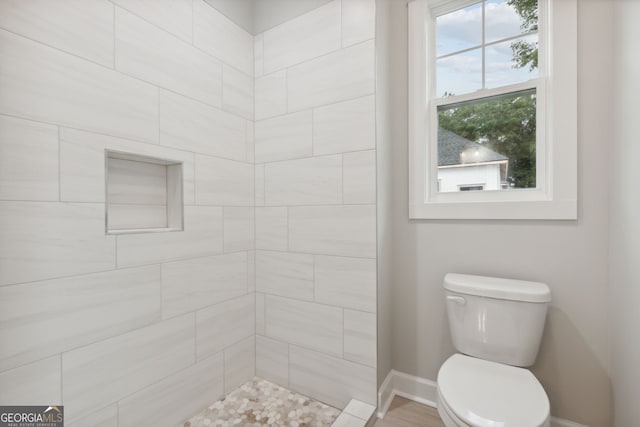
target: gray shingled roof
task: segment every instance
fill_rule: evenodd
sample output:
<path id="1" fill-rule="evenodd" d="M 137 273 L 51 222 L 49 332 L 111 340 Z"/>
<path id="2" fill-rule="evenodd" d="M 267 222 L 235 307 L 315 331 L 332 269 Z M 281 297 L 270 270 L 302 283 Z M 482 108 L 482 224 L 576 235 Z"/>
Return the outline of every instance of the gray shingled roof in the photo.
<path id="1" fill-rule="evenodd" d="M 465 163 L 479 163 L 508 160 L 508 157 L 494 151 L 480 144 L 467 139 L 455 133 L 439 127 L 438 132 L 438 166 L 446 166 L 457 165 Z"/>

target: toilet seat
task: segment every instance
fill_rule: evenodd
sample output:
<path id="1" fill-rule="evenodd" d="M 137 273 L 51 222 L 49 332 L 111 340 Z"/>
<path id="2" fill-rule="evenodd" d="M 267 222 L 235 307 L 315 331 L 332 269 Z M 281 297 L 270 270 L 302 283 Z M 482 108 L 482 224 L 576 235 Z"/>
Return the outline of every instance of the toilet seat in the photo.
<path id="1" fill-rule="evenodd" d="M 464 427 L 545 427 L 549 425 L 550 411 L 548 397 L 540 384 L 529 370 L 493 362 L 459 354 L 454 354 L 442 366 L 438 374 L 438 398 L 442 407 L 438 408 L 450 425 Z"/>
<path id="2" fill-rule="evenodd" d="M 469 427 L 469 425 L 460 420 L 447 405 L 443 398 L 438 389 L 437 394 L 437 409 L 438 413 L 444 424 L 448 427 Z"/>

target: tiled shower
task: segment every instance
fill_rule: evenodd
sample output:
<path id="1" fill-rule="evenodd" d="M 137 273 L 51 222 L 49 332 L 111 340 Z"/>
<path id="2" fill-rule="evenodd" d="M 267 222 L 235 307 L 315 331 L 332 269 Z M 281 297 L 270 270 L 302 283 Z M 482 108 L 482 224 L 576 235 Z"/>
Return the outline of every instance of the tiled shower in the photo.
<path id="1" fill-rule="evenodd" d="M 0 336 L 0 405 L 64 404 L 67 426 L 176 425 L 256 376 L 341 409 L 353 398 L 375 406 L 377 386 L 376 357 L 376 53 L 374 0 L 335 0 L 254 36 L 202 0 L 64 0 L 52 2 L 7 0 L 0 3 Z M 179 204 L 172 200 L 168 165 L 181 165 Z M 125 165 L 108 180 L 107 153 L 117 153 L 115 164 Z M 176 205 L 183 217 L 177 226 L 167 226 Z M 107 227 L 107 211 L 119 219 L 115 232 Z"/>

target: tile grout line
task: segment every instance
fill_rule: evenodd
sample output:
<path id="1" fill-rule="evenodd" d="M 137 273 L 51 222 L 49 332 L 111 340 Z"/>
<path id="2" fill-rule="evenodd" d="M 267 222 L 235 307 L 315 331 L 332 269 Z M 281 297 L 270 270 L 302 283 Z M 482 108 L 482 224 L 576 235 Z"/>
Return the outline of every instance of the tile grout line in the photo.
<path id="1" fill-rule="evenodd" d="M 0 28 L 0 32 L 6 32 L 23 39 L 31 41 L 33 43 L 72 57 L 78 60 L 84 61 L 100 67 L 106 70 L 147 85 L 153 86 L 207 106 L 232 115 L 238 118 L 246 118 L 232 111 L 224 110 L 221 102 L 220 105 L 211 103 L 211 102 L 196 98 L 191 95 L 183 93 L 171 88 L 144 79 L 139 76 L 129 74 L 120 70 L 78 55 L 61 49 L 38 40 L 6 29 Z M 222 73 L 221 71 L 220 82 L 222 88 Z M 222 64 L 224 62 L 212 56 Z M 225 63 L 228 67 L 234 67 Z M 114 65 L 115 63 L 115 55 L 114 57 Z M 244 73 L 248 77 L 252 77 Z M 242 71 L 238 70 L 237 71 L 242 73 Z"/>
<path id="2" fill-rule="evenodd" d="M 113 70 L 116 70 L 116 50 L 117 38 L 116 33 L 117 35 L 116 27 L 117 29 L 116 22 L 116 7 L 115 3 L 112 3 L 112 7 L 113 27 Z"/>
<path id="3" fill-rule="evenodd" d="M 120 424 L 120 401 L 123 399 L 120 399 L 114 403 L 116 408 L 116 414 L 117 426 L 121 425 Z"/>
<path id="4" fill-rule="evenodd" d="M 192 0 L 191 3 L 191 45 L 195 47 L 195 0 Z"/>
<path id="5" fill-rule="evenodd" d="M 345 316 L 345 308 L 341 308 L 342 320 L 342 359 L 345 360 L 345 343 L 346 339 L 345 334 L 346 325 Z"/>
<path id="6" fill-rule="evenodd" d="M 310 62 L 321 58 L 325 58 L 329 56 L 354 47 L 358 47 L 370 42 L 375 42 L 375 36 L 357 42 L 347 46 L 342 47 L 342 42 L 340 47 L 334 49 L 304 60 L 283 66 L 274 70 L 270 70 L 269 72 L 265 72 L 261 77 L 268 76 L 275 73 L 282 71 L 286 69 L 294 68 L 299 66 L 304 65 Z"/>
<path id="7" fill-rule="evenodd" d="M 289 69 L 288 67 L 284 69 L 285 77 L 285 110 L 286 114 L 292 113 L 289 110 Z"/>
<path id="8" fill-rule="evenodd" d="M 199 310 L 197 310 L 193 312 L 194 316 L 193 315 L 194 321 L 194 357 L 195 363 L 193 364 L 197 364 L 199 360 L 198 353 L 198 331 L 197 314 Z"/>
<path id="9" fill-rule="evenodd" d="M 161 105 L 162 94 L 162 90 L 158 85 L 158 91 L 157 96 L 158 94 L 157 103 L 158 103 L 157 108 L 157 116 L 158 120 L 157 127 L 158 133 L 157 135 L 158 145 L 163 147 L 161 139 L 162 134 L 161 117 L 162 110 Z M 194 176 L 194 180 L 195 182 L 195 178 Z"/>
<path id="10" fill-rule="evenodd" d="M 287 370 L 288 368 L 287 377 L 287 387 L 290 387 L 291 381 L 291 343 L 287 342 L 286 341 L 287 347 Z"/>
<path id="11" fill-rule="evenodd" d="M 357 101 L 366 98 L 371 97 L 375 95 L 375 88 L 373 91 L 353 97 L 331 102 L 313 106 L 294 111 L 276 115 L 265 117 L 255 120 L 257 122 L 263 122 L 277 118 L 281 118 L 295 114 L 320 109 L 327 107 L 332 107 L 343 103 L 347 103 Z"/>
<path id="12" fill-rule="evenodd" d="M 136 144 L 142 144 L 150 148 L 152 147 L 157 149 L 180 152 L 186 154 L 207 156 L 223 160 L 228 160 L 246 164 L 247 162 L 214 154 L 209 154 L 166 145 L 155 142 L 149 142 L 148 140 L 134 139 L 130 137 L 111 134 L 98 131 L 85 129 L 63 124 L 56 122 L 36 119 L 28 117 L 5 113 L 0 113 L 0 117 L 8 117 L 20 120 L 32 122 L 54 127 L 59 127 L 62 132 L 65 128 L 66 129 L 114 139 L 122 140 Z M 61 142 L 65 141 L 64 137 L 61 135 Z M 159 88 L 163 90 L 167 89 Z"/>
<path id="13" fill-rule="evenodd" d="M 18 116 L 9 114 L 0 114 L 0 117 L 8 117 L 30 122 L 42 124 L 55 127 L 59 127 L 61 131 L 67 129 L 79 132 L 87 133 L 92 135 L 105 137 L 124 141 L 136 144 L 141 144 L 150 149 L 152 147 L 159 150 L 173 151 L 183 153 L 183 155 L 198 155 L 215 158 L 221 160 L 226 160 L 244 164 L 252 164 L 245 161 L 235 159 L 214 154 L 210 154 L 193 151 L 143 140 L 134 139 L 124 136 L 122 136 L 90 130 L 66 125 L 54 122 L 44 121 L 22 116 Z M 60 142 L 64 142 L 65 140 L 63 136 L 61 136 Z M 106 143 L 101 149 L 108 148 Z M 77 144 L 77 143 L 72 141 L 72 143 Z"/>
<path id="14" fill-rule="evenodd" d="M 258 251 L 264 251 L 275 252 L 283 254 L 297 254 L 314 256 L 318 256 L 338 258 L 342 258 L 358 260 L 375 260 L 375 257 L 366 257 L 350 255 L 338 254 L 334 254 L 314 252 L 296 251 L 294 250 L 292 251 L 280 249 L 268 248 L 261 247 L 255 249 Z"/>
<path id="15" fill-rule="evenodd" d="M 314 254 L 312 257 L 312 265 L 313 263 L 312 270 L 312 274 L 313 292 L 313 301 L 316 302 L 316 257 Z"/>
<path id="16" fill-rule="evenodd" d="M 197 187 L 198 183 L 197 174 L 197 165 L 196 161 L 197 157 L 195 152 L 192 152 L 193 176 L 193 199 L 194 205 L 198 206 L 197 199 Z"/>
<path id="17" fill-rule="evenodd" d="M 345 164 L 345 155 L 346 154 L 342 153 L 341 158 L 341 201 L 342 201 L 341 205 L 345 206 L 345 182 L 344 178 Z"/>
<path id="18" fill-rule="evenodd" d="M 72 275 L 64 276 L 60 276 L 24 282 L 6 284 L 4 285 L 0 285 L 0 289 L 7 287 L 15 286 L 28 285 L 40 284 L 44 282 L 61 280 L 68 279 L 81 278 L 87 276 L 118 272 L 135 269 L 151 267 L 152 266 L 159 266 L 164 262 L 160 262 L 156 263 L 131 266 L 125 267 L 118 269 L 113 268 L 108 270 L 103 270 L 90 272 L 86 272 Z M 191 260 L 189 259 L 185 259 L 183 260 L 178 260 L 178 261 Z M 175 262 L 173 261 L 167 261 L 170 262 Z"/>
<path id="19" fill-rule="evenodd" d="M 220 95 L 221 109 L 224 110 L 225 102 L 224 104 L 225 83 L 225 73 L 224 64 L 222 64 L 220 68 L 220 70 L 221 78 L 220 76 L 221 86 Z M 246 149 L 246 140 L 247 136 L 246 131 L 246 124 L 244 125 L 245 131 L 245 151 Z M 246 158 L 246 152 L 245 154 L 245 160 Z"/>
<path id="20" fill-rule="evenodd" d="M 186 371 L 193 368 L 197 365 L 197 363 L 193 363 L 186 366 L 182 367 L 166 376 L 156 380 L 146 385 L 141 388 L 134 391 L 128 393 L 120 397 L 115 401 L 111 402 L 105 406 L 96 411 L 91 412 L 83 416 L 84 417 L 91 415 L 112 405 L 116 405 L 119 416 L 120 402 L 121 402 L 132 397 L 149 388 L 156 387 L 156 386 L 169 378 L 182 374 Z M 205 360 L 213 357 L 220 353 L 223 353 L 223 350 L 215 353 L 207 356 L 201 360 Z"/>
<path id="21" fill-rule="evenodd" d="M 14 36 L 22 39 L 27 40 L 38 45 L 39 46 L 54 50 L 59 53 L 71 56 L 77 59 L 93 64 L 110 71 L 118 71 L 113 69 L 110 65 L 106 65 L 95 60 L 85 57 L 79 55 L 69 51 L 64 50 L 58 47 L 48 44 L 43 41 L 33 38 L 5 28 L 0 28 L 0 33 L 5 32 Z"/>
<path id="22" fill-rule="evenodd" d="M 375 370 L 377 369 L 372 366 L 355 361 L 343 358 L 333 353 L 328 353 L 324 351 L 317 348 L 310 347 L 306 344 L 294 343 L 290 343 L 285 341 L 281 338 L 277 338 L 265 337 L 272 340 L 277 341 L 281 343 L 289 344 L 291 347 L 295 347 L 309 352 L 316 353 L 327 358 L 335 359 L 340 362 L 347 364 L 357 365 L 359 367 Z"/>
<path id="23" fill-rule="evenodd" d="M 221 227 L 221 231 L 222 249 L 222 253 L 225 254 L 225 222 L 226 224 L 225 217 L 225 211 L 226 207 L 222 205 L 221 210 L 222 208 L 221 223 L 222 221 Z"/>
<path id="24" fill-rule="evenodd" d="M 262 207 L 266 207 L 266 165 L 263 165 L 262 170 L 262 183 L 263 181 L 262 189 L 263 195 L 262 200 L 263 202 Z"/>
<path id="25" fill-rule="evenodd" d="M 344 24 L 344 11 L 343 9 L 344 5 L 342 0 L 338 0 L 340 1 L 340 14 L 339 12 L 340 18 L 340 26 L 339 30 L 340 38 L 340 49 L 338 50 L 341 50 L 345 48 L 344 37 L 344 30 L 343 32 Z"/>
<path id="26" fill-rule="evenodd" d="M 200 254 L 193 256 L 174 258 L 158 261 L 141 264 L 136 264 L 118 268 L 112 268 L 108 270 L 101 270 L 65 276 L 60 276 L 23 282 L 4 284 L 6 285 L 0 285 L 0 289 L 3 287 L 29 284 L 43 282 L 51 280 L 55 280 L 73 278 L 88 275 L 99 274 L 125 270 L 129 269 L 140 268 L 169 263 L 174 263 L 206 258 L 213 257 L 219 257 L 241 253 L 246 250 L 240 250 L 236 251 L 232 251 L 225 253 L 219 252 L 204 254 Z M 113 235 L 114 238 L 123 237 L 127 235 Z M 54 204 L 58 202 L 50 202 Z"/>
<path id="27" fill-rule="evenodd" d="M 61 174 L 62 176 L 61 160 L 62 156 L 61 155 L 61 128 L 58 124 L 57 129 L 57 134 L 58 156 L 58 202 L 62 202 L 62 198 L 61 195 L 62 191 Z"/>
<path id="28" fill-rule="evenodd" d="M 311 108 L 311 158 L 315 157 L 315 118 L 316 108 Z"/>
<path id="29" fill-rule="evenodd" d="M 167 35 L 176 41 L 187 45 L 200 53 L 221 63 L 221 64 L 225 64 L 248 77 L 253 77 L 251 73 L 249 73 L 222 59 L 205 50 L 195 43 L 195 31 L 192 27 L 193 40 L 190 42 L 179 36 L 169 31 L 165 28 L 151 21 L 145 17 L 124 7 L 119 4 L 113 4 L 118 8 L 142 21 Z M 191 26 L 195 28 L 195 19 Z M 193 9 L 191 14 L 195 16 Z M 216 10 L 213 6 L 208 6 Z"/>
<path id="30" fill-rule="evenodd" d="M 59 355 L 61 359 L 61 363 L 63 364 L 64 354 L 83 349 L 93 345 L 99 344 L 105 341 L 115 339 L 127 334 L 137 332 L 143 329 L 152 327 L 171 320 L 194 313 L 196 311 L 190 311 L 173 316 L 166 319 L 157 319 L 150 323 L 139 325 L 132 329 L 129 329 L 116 335 L 112 335 L 104 337 L 95 341 L 86 342 L 63 350 L 59 353 L 50 354 L 12 367 L 4 370 L 0 370 L 0 374 L 41 362 Z M 202 308 L 207 308 L 212 306 Z"/>
<path id="31" fill-rule="evenodd" d="M 253 166 L 253 164 L 252 163 L 245 160 L 239 160 L 221 157 L 219 156 L 209 154 L 205 154 L 198 152 L 191 152 L 198 156 L 209 158 L 213 158 L 218 160 L 222 160 L 231 162 L 238 163 L 245 166 Z M 245 141 L 245 148 L 246 146 L 246 139 Z M 245 158 L 246 160 L 246 155 Z"/>
<path id="32" fill-rule="evenodd" d="M 287 295 L 283 295 L 261 291 L 262 294 L 265 295 L 265 301 L 267 296 L 268 296 L 295 302 L 306 303 L 324 307 L 357 312 L 361 314 L 369 314 L 376 315 L 376 312 L 367 311 L 357 308 L 346 307 L 328 303 L 324 302 L 318 302 L 306 299 L 295 298 Z M 217 303 L 210 306 L 204 307 L 205 308 L 211 307 L 223 303 Z M 230 301 L 228 300 L 223 302 Z"/>
<path id="33" fill-rule="evenodd" d="M 159 305 L 160 309 L 159 314 L 160 316 L 159 321 L 162 321 L 166 319 L 164 319 L 165 311 L 165 307 L 166 305 L 163 298 L 164 288 L 164 275 L 163 268 L 164 264 L 159 264 L 158 267 L 160 275 L 159 291 Z M 173 316 L 176 317 L 178 316 Z"/>
<path id="34" fill-rule="evenodd" d="M 246 293 L 247 295 L 251 293 L 249 289 L 250 289 L 250 277 L 249 279 L 250 274 L 249 261 L 250 256 L 249 254 L 249 250 L 248 250 L 244 253 L 246 253 L 246 264 L 245 268 L 246 278 Z"/>
<path id="35" fill-rule="evenodd" d="M 4 287 L 26 285 L 56 280 L 68 279 L 90 275 L 101 274 L 132 269 L 148 267 L 168 263 L 173 263 L 205 258 L 214 257 L 218 257 L 240 253 L 243 251 L 234 251 L 225 253 L 219 252 L 204 254 L 199 254 L 195 256 L 175 258 L 159 261 L 141 264 L 130 265 L 118 268 L 112 268 L 105 270 L 100 270 L 68 275 L 50 277 L 28 281 L 0 285 L 0 290 Z M 117 235 L 112 236 L 116 238 L 123 236 Z M 59 203 L 54 201 L 53 201 L 48 203 Z"/>
<path id="36" fill-rule="evenodd" d="M 194 256 L 174 258 L 159 261 L 140 264 L 129 265 L 121 268 L 112 268 L 105 270 L 100 270 L 68 275 L 50 277 L 33 280 L 0 285 L 0 289 L 4 287 L 30 284 L 48 281 L 79 277 L 89 275 L 100 274 L 130 269 L 146 267 L 168 263 L 182 262 L 194 259 L 223 256 L 238 253 L 243 251 L 234 251 L 225 253 L 221 252 L 211 252 Z M 282 253 L 289 253 L 305 255 L 330 257 L 351 259 L 358 260 L 375 260 L 375 257 L 367 257 L 350 255 L 322 253 L 295 251 L 261 247 L 255 249 L 259 251 L 266 251 Z M 55 201 L 43 202 L 46 203 L 60 203 Z M 113 235 L 117 238 L 123 236 Z M 33 203 L 30 200 L 26 203 Z M 6 201 L 0 201 L 1 204 Z M 19 204 L 24 201 L 18 201 Z M 65 204 L 70 202 L 61 202 Z"/>
<path id="37" fill-rule="evenodd" d="M 289 208 L 288 206 L 284 206 L 286 218 L 286 224 L 287 244 L 287 248 L 285 252 L 289 252 L 291 244 L 290 243 L 291 236 L 290 229 L 290 219 Z"/>
<path id="38" fill-rule="evenodd" d="M 320 208 L 361 207 L 370 207 L 375 206 L 375 202 L 373 203 L 360 202 L 358 203 L 319 203 L 297 204 L 275 204 L 271 205 L 257 206 L 257 208 L 285 208 L 285 207 L 294 209 L 297 208 L 308 208 L 313 207 Z M 194 206 L 201 207 L 221 207 L 224 205 L 202 204 L 194 205 Z M 248 207 L 245 205 L 238 205 L 238 207 Z"/>
<path id="39" fill-rule="evenodd" d="M 64 405 L 64 370 L 63 359 L 63 355 L 62 351 L 59 355 L 60 359 L 60 403 Z M 25 366 L 27 365 L 22 365 Z"/>

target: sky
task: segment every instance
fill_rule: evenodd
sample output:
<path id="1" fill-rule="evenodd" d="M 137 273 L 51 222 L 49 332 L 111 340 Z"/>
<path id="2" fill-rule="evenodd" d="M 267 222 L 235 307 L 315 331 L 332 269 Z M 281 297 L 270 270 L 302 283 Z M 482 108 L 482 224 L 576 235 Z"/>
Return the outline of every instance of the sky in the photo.
<path id="1" fill-rule="evenodd" d="M 482 28 L 481 23 L 482 7 L 480 3 L 439 17 L 436 23 L 436 53 L 438 57 L 480 45 L 482 40 Z M 437 74 L 437 96 L 442 96 L 445 91 L 458 95 L 475 91 L 482 88 L 482 52 L 479 48 L 464 53 L 460 53 L 436 60 Z M 527 67 L 520 69 L 513 69 L 511 43 L 517 40 L 509 40 L 485 48 L 485 79 L 486 89 L 521 82 L 537 76 L 537 69 L 532 74 Z M 513 8 L 507 5 L 505 0 L 487 0 L 485 7 L 486 24 L 484 29 L 487 43 L 522 34 L 520 18 Z M 537 41 L 537 34 L 520 38 L 529 41 Z"/>

